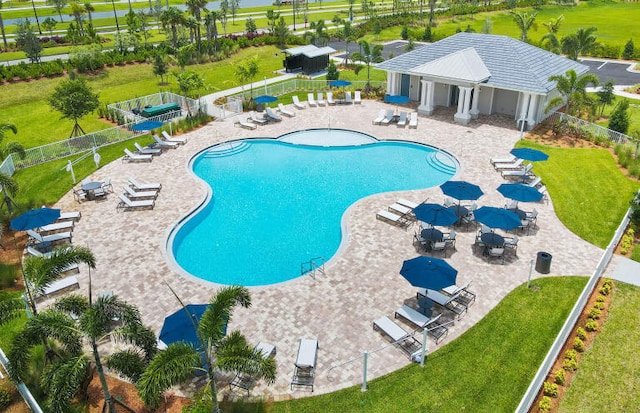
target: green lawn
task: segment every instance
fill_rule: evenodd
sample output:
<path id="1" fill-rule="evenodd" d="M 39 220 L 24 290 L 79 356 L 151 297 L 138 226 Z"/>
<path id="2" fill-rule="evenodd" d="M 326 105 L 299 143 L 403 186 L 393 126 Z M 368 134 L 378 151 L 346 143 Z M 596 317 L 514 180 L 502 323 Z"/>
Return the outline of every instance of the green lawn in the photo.
<path id="1" fill-rule="evenodd" d="M 554 206 L 555 212 L 561 221 L 573 232 L 587 241 L 602 248 L 607 246 L 629 206 L 629 202 L 640 187 L 640 183 L 627 178 L 618 170 L 616 162 L 610 152 L 604 149 L 562 148 L 554 148 L 523 140 L 517 146 L 531 147 L 542 150 L 550 156 L 548 161 L 535 163 L 533 170 L 536 175 L 541 177 L 546 185 Z"/>
<path id="2" fill-rule="evenodd" d="M 370 382 L 368 391 L 362 392 L 358 386 L 319 396 L 277 403 L 272 406 L 271 412 L 294 412 L 298 413 L 317 412 L 457 412 L 505 412 L 514 410 L 586 282 L 585 277 L 555 277 L 535 280 L 531 290 L 522 285 L 510 293 L 483 319 L 459 338 L 429 355 L 424 368 L 414 364 Z"/>
<path id="3" fill-rule="evenodd" d="M 578 371 L 561 404 L 559 411 L 564 413 L 577 412 L 583 413 L 592 412 L 637 412 L 640 405 L 640 331 L 637 327 L 640 323 L 640 287 L 618 282 L 614 290 L 609 315 L 600 333 L 583 355 Z"/>
<path id="4" fill-rule="evenodd" d="M 629 101 L 630 105 L 627 111 L 630 117 L 630 126 L 627 134 L 629 134 L 632 130 L 636 129 L 640 130 L 640 99 L 627 99 Z M 614 101 L 611 105 L 607 105 L 604 109 L 603 116 L 608 118 L 613 110 L 620 99 L 625 99 L 619 96 L 615 96 Z M 608 127 L 608 120 L 596 122 L 600 125 L 604 127 Z M 608 79 L 601 79 L 602 83 L 606 82 Z"/>

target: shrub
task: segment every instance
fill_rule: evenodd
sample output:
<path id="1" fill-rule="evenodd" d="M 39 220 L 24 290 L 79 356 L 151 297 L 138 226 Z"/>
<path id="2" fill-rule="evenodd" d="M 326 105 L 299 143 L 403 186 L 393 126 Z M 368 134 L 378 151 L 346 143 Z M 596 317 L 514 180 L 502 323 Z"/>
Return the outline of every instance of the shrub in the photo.
<path id="1" fill-rule="evenodd" d="M 543 391 L 544 395 L 556 398 L 558 395 L 558 385 L 554 383 L 546 382 L 544 382 L 543 387 Z"/>
<path id="2" fill-rule="evenodd" d="M 601 314 L 601 310 L 597 308 L 593 307 L 595 308 L 591 308 L 589 312 L 589 318 L 592 319 L 596 320 L 600 318 Z"/>
<path id="3" fill-rule="evenodd" d="M 581 327 L 578 327 L 576 331 L 576 333 L 577 337 L 581 339 L 581 340 L 585 340 L 587 336 L 587 334 L 585 330 Z"/>
<path id="4" fill-rule="evenodd" d="M 543 412 L 547 412 L 551 410 L 551 398 L 547 396 L 543 396 L 539 403 L 539 410 Z"/>
<path id="5" fill-rule="evenodd" d="M 630 60 L 633 58 L 634 54 L 634 43 L 632 39 L 629 39 L 627 43 L 626 43 L 622 54 L 622 58 L 626 60 Z"/>
<path id="6" fill-rule="evenodd" d="M 604 296 L 600 295 L 596 298 L 596 302 L 601 302 L 599 303 L 605 302 L 606 298 Z"/>
<path id="7" fill-rule="evenodd" d="M 565 353 L 565 359 L 570 359 L 577 360 L 577 355 L 578 353 L 574 350 L 567 350 Z"/>
<path id="8" fill-rule="evenodd" d="M 566 359 L 566 357 L 563 361 L 563 369 L 569 371 L 573 371 L 577 370 L 578 367 L 577 360 L 573 359 Z"/>
<path id="9" fill-rule="evenodd" d="M 593 308 L 595 308 L 600 310 L 604 309 L 605 305 L 603 302 L 595 302 Z"/>
<path id="10" fill-rule="evenodd" d="M 599 324 L 596 320 L 590 320 L 586 322 L 585 327 L 586 330 L 591 332 L 596 331 L 598 330 Z"/>
<path id="11" fill-rule="evenodd" d="M 12 397 L 10 392 L 7 388 L 3 386 L 4 387 L 0 387 L 0 409 L 5 409 L 10 405 Z"/>
<path id="12" fill-rule="evenodd" d="M 565 370 L 561 369 L 557 370 L 554 376 L 554 380 L 556 384 L 560 385 L 564 385 L 565 383 Z"/>
<path id="13" fill-rule="evenodd" d="M 610 292 L 610 287 L 606 285 L 605 285 L 600 289 L 600 293 L 603 295 L 608 295 Z"/>
<path id="14" fill-rule="evenodd" d="M 603 286 L 613 287 L 613 280 L 606 278 L 603 282 Z M 628 235 L 633 236 L 634 234 L 634 230 L 631 228 L 629 228 L 626 232 Z"/>
<path id="15" fill-rule="evenodd" d="M 573 348 L 577 351 L 579 352 L 583 352 L 585 349 L 585 345 L 583 340 L 578 337 L 575 337 L 574 342 Z"/>
<path id="16" fill-rule="evenodd" d="M 405 25 L 402 27 L 401 34 L 400 33 L 402 40 L 408 40 L 409 36 L 409 31 L 407 26 Z"/>

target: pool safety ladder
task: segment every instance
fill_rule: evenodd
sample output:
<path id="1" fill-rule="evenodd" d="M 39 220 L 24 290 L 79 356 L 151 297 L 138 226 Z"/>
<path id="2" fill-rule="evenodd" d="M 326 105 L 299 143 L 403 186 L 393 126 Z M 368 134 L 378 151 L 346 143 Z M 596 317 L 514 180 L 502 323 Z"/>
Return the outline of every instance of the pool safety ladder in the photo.
<path id="1" fill-rule="evenodd" d="M 325 271 L 324 267 L 325 261 L 323 257 L 316 257 L 306 262 L 301 263 L 301 275 L 309 274 L 315 280 L 316 272 L 324 275 Z"/>

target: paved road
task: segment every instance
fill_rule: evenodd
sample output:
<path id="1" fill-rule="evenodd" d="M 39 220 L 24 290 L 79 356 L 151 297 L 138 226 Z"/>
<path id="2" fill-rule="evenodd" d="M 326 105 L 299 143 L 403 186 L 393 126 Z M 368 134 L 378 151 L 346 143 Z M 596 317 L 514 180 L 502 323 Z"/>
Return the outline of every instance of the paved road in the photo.
<path id="1" fill-rule="evenodd" d="M 587 59 L 581 61 L 581 63 L 589 67 L 590 71 L 588 72 L 598 76 L 601 84 L 606 83 L 609 79 L 613 79 L 615 85 L 621 85 L 628 86 L 638 84 L 640 83 L 640 73 L 636 73 L 627 71 L 631 64 L 627 63 L 609 61 L 595 60 L 585 60 Z"/>
<path id="2" fill-rule="evenodd" d="M 383 48 L 382 55 L 385 60 L 390 58 L 398 56 L 407 52 L 405 49 L 408 42 L 403 40 L 397 40 L 383 44 Z M 346 43 L 343 41 L 332 41 L 327 45 L 337 50 L 346 50 Z M 355 42 L 351 42 L 349 45 L 349 49 L 350 53 L 360 51 L 359 45 Z M 415 47 L 416 49 L 424 46 L 427 43 L 415 42 Z M 336 56 L 343 56 L 343 53 Z"/>

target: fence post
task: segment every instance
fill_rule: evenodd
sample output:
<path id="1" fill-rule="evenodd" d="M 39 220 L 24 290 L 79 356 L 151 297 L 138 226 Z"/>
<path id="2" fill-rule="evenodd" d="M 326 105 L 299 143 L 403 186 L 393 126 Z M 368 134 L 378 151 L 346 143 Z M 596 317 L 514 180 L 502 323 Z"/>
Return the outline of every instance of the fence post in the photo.
<path id="1" fill-rule="evenodd" d="M 423 341 L 421 351 L 421 357 L 420 364 L 423 368 L 424 367 L 425 361 L 426 348 L 427 342 L 427 337 L 428 331 L 425 327 L 425 329 L 423 329 Z"/>
<path id="2" fill-rule="evenodd" d="M 368 355 L 368 351 L 365 350 L 363 354 L 363 381 L 361 389 L 362 393 L 363 392 L 367 390 L 367 373 Z"/>

